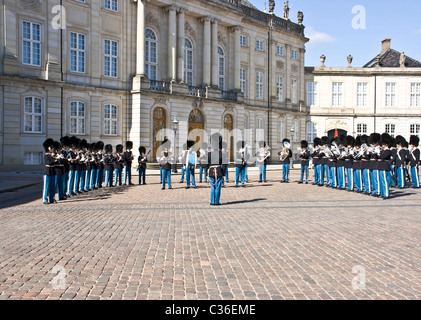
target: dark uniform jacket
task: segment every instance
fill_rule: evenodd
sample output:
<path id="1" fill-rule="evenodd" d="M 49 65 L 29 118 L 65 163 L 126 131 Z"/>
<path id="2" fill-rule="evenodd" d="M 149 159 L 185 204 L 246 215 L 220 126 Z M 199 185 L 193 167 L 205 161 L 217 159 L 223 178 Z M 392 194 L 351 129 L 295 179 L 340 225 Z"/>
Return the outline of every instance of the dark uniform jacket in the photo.
<path id="1" fill-rule="evenodd" d="M 146 164 L 148 161 L 145 154 L 141 154 L 138 158 L 139 169 L 141 168 L 145 168 L 146 170 Z"/>
<path id="2" fill-rule="evenodd" d="M 407 155 L 406 150 L 402 149 L 398 149 L 397 151 L 396 160 L 396 167 L 402 167 L 406 165 L 407 159 Z"/>
<path id="3" fill-rule="evenodd" d="M 388 171 L 391 171 L 390 163 L 390 159 L 392 155 L 392 151 L 389 149 L 383 149 L 380 153 L 379 157 L 378 158 L 378 170 L 390 172 Z"/>
<path id="4" fill-rule="evenodd" d="M 223 153 L 222 151 L 213 151 L 208 153 L 208 161 L 207 168 L 209 173 L 209 177 L 214 178 L 220 178 L 224 176 L 225 176 L 225 170 L 223 166 L 224 162 L 224 158 Z"/>
<path id="5" fill-rule="evenodd" d="M 281 161 L 281 164 L 290 164 L 290 160 L 292 157 L 293 156 L 292 151 L 291 149 L 288 149 L 288 154 L 287 158 L 283 161 Z M 283 154 L 282 153 L 282 151 L 277 154 L 279 155 Z"/>
<path id="6" fill-rule="evenodd" d="M 111 154 L 105 154 L 104 156 L 103 154 L 104 164 L 104 169 L 107 171 L 113 171 L 114 167 L 114 156 Z"/>
<path id="7" fill-rule="evenodd" d="M 308 149 L 306 150 L 302 153 L 299 154 L 299 156 L 301 159 L 301 165 L 302 167 L 307 166 L 305 167 L 309 166 L 310 155 L 310 151 Z"/>
<path id="8" fill-rule="evenodd" d="M 44 175 L 50 176 L 54 176 L 55 174 L 55 167 L 54 169 L 55 160 L 53 156 L 49 153 L 46 153 L 44 156 L 44 163 L 45 167 L 44 171 Z"/>
<path id="9" fill-rule="evenodd" d="M 125 166 L 131 167 L 132 165 L 132 152 L 127 150 L 123 153 L 124 165 Z"/>
<path id="10" fill-rule="evenodd" d="M 313 160 L 313 165 L 316 166 L 320 164 L 320 156 L 319 158 L 320 149 L 315 149 L 310 155 L 310 156 Z"/>
<path id="11" fill-rule="evenodd" d="M 420 161 L 420 150 L 417 148 L 411 152 L 409 156 L 409 165 L 412 167 L 414 167 L 418 165 Z"/>
<path id="12" fill-rule="evenodd" d="M 114 158 L 113 165 L 114 165 L 114 169 L 117 169 L 122 170 L 124 162 L 125 161 L 122 154 L 116 154 Z"/>

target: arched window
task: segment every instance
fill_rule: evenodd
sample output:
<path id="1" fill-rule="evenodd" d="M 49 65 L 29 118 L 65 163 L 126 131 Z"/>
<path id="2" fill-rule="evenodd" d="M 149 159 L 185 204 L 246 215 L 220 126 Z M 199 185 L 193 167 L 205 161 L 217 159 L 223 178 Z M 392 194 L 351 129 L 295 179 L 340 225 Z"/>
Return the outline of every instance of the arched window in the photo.
<path id="1" fill-rule="evenodd" d="M 145 66 L 146 76 L 151 80 L 156 80 L 157 76 L 157 38 L 155 32 L 151 29 L 147 28 L 145 32 L 146 41 L 145 46 Z"/>
<path id="2" fill-rule="evenodd" d="M 188 85 L 193 86 L 193 47 L 192 42 L 188 39 L 186 37 L 185 41 L 184 58 L 184 71 L 185 81 Z"/>
<path id="3" fill-rule="evenodd" d="M 218 52 L 219 70 L 219 82 L 218 82 L 220 91 L 221 90 L 225 90 L 225 55 L 224 51 L 221 46 L 218 46 Z"/>

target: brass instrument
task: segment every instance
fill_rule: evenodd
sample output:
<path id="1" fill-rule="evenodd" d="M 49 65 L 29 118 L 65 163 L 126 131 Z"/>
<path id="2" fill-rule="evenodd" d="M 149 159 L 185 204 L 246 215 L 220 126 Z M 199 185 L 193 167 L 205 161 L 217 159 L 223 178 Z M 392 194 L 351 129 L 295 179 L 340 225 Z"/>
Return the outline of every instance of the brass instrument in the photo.
<path id="1" fill-rule="evenodd" d="M 284 147 L 280 154 L 280 161 L 282 162 L 286 160 L 288 158 L 289 154 L 289 149 L 291 148 L 291 144 L 287 142 L 283 143 Z"/>
<path id="2" fill-rule="evenodd" d="M 257 162 L 262 163 L 267 159 L 270 155 L 271 154 L 269 150 L 272 149 L 268 146 L 267 146 L 261 151 L 259 151 L 257 158 Z"/>
<path id="3" fill-rule="evenodd" d="M 173 157 L 171 152 L 168 151 L 168 155 L 166 156 L 165 157 L 164 152 L 161 153 L 161 157 L 159 158 L 159 162 L 162 166 L 163 165 L 167 163 L 174 164 L 174 157 Z"/>

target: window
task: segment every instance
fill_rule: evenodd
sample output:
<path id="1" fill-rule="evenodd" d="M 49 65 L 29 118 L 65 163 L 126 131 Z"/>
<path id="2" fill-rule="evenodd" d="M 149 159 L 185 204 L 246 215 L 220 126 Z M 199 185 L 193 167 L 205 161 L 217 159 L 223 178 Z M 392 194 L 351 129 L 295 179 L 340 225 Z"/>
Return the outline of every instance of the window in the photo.
<path id="1" fill-rule="evenodd" d="M 42 99 L 34 97 L 24 97 L 24 132 L 33 133 L 42 133 Z"/>
<path id="2" fill-rule="evenodd" d="M 118 107 L 115 105 L 105 105 L 104 110 L 104 134 L 107 135 L 111 135 L 115 136 L 118 135 L 118 129 L 117 131 L 118 125 Z"/>
<path id="3" fill-rule="evenodd" d="M 73 134 L 85 134 L 85 103 L 81 102 L 71 102 L 70 119 L 70 133 Z"/>
<path id="4" fill-rule="evenodd" d="M 357 135 L 360 135 L 367 134 L 367 124 L 357 124 Z"/>
<path id="5" fill-rule="evenodd" d="M 256 99 L 263 99 L 263 73 L 261 72 L 256 72 Z"/>
<path id="6" fill-rule="evenodd" d="M 420 124 L 411 124 L 410 127 L 410 135 L 414 135 L 420 137 Z"/>
<path id="7" fill-rule="evenodd" d="M 309 122 L 308 124 L 307 122 L 307 127 L 306 139 L 308 142 L 309 143 L 313 143 L 314 140 L 317 136 L 317 128 L 315 123 Z"/>
<path id="8" fill-rule="evenodd" d="M 220 91 L 221 90 L 225 90 L 225 57 L 224 50 L 221 48 L 223 47 L 218 46 L 219 67 L 219 80 L 218 82 Z"/>
<path id="9" fill-rule="evenodd" d="M 188 85 L 193 86 L 193 47 L 192 42 L 188 39 L 186 37 L 185 41 L 184 64 L 184 73 L 185 81 Z"/>
<path id="10" fill-rule="evenodd" d="M 86 51 L 85 40 L 85 36 L 86 35 L 72 32 L 70 34 L 70 71 L 74 72 L 85 73 L 85 59 Z"/>
<path id="11" fill-rule="evenodd" d="M 421 105 L 421 83 L 411 83 L 411 87 L 410 106 L 412 107 L 420 107 Z"/>
<path id="12" fill-rule="evenodd" d="M 265 137 L 264 136 L 264 124 L 263 119 L 259 118 L 257 120 L 256 140 L 257 142 L 262 141 L 264 141 Z"/>
<path id="13" fill-rule="evenodd" d="M 284 101 L 284 96 L 283 81 L 283 77 L 281 76 L 277 76 L 277 100 L 281 102 Z"/>
<path id="14" fill-rule="evenodd" d="M 368 99 L 367 98 L 368 88 L 368 84 L 366 83 L 357 83 L 357 107 L 366 107 Z"/>
<path id="15" fill-rule="evenodd" d="M 243 68 L 241 68 L 240 73 L 240 83 L 241 91 L 245 98 L 247 95 L 247 69 Z"/>
<path id="16" fill-rule="evenodd" d="M 118 43 L 115 41 L 109 40 L 105 40 L 104 53 L 104 75 L 106 76 L 113 77 L 117 77 L 118 73 Z"/>
<path id="17" fill-rule="evenodd" d="M 279 46 L 278 44 L 277 49 L 277 55 L 282 56 L 284 56 L 284 48 L 283 46 Z"/>
<path id="18" fill-rule="evenodd" d="M 256 40 L 256 50 L 260 51 L 264 51 L 264 45 L 263 41 L 260 40 Z"/>
<path id="19" fill-rule="evenodd" d="M 28 153 L 24 153 L 24 165 L 41 165 L 43 160 L 43 153 L 41 152 L 30 152 Z"/>
<path id="20" fill-rule="evenodd" d="M 311 106 L 319 104 L 318 103 L 318 83 L 316 82 L 308 82 L 307 85 L 307 106 Z"/>
<path id="21" fill-rule="evenodd" d="M 286 125 L 285 124 L 285 120 L 280 120 L 279 125 L 279 142 L 282 142 L 285 138 L 286 137 L 285 134 Z"/>
<path id="22" fill-rule="evenodd" d="M 36 66 L 41 66 L 41 25 L 39 24 L 23 21 L 22 26 L 22 50 L 23 64 L 31 65 Z"/>
<path id="23" fill-rule="evenodd" d="M 291 58 L 295 60 L 298 60 L 298 51 L 293 49 L 292 48 L 291 54 Z"/>
<path id="24" fill-rule="evenodd" d="M 105 0 L 105 9 L 117 12 L 118 10 L 118 0 Z"/>
<path id="25" fill-rule="evenodd" d="M 241 35 L 240 38 L 240 42 L 241 46 L 246 47 L 248 46 L 248 40 L 247 36 Z"/>
<path id="26" fill-rule="evenodd" d="M 154 31 L 149 28 L 145 30 L 146 45 L 145 43 L 145 68 L 146 76 L 151 80 L 156 80 L 157 78 L 157 39 L 156 35 Z"/>
<path id="27" fill-rule="evenodd" d="M 298 102 L 298 96 L 297 79 L 292 79 L 291 82 L 291 93 L 292 101 L 290 101 L 294 104 L 297 104 Z"/>
<path id="28" fill-rule="evenodd" d="M 392 136 L 393 137 L 395 137 L 395 125 L 393 124 L 386 124 L 385 127 L 385 132 Z"/>
<path id="29" fill-rule="evenodd" d="M 332 85 L 332 105 L 335 106 L 342 106 L 343 104 L 343 83 L 334 82 Z"/>
<path id="30" fill-rule="evenodd" d="M 391 107 L 395 106 L 396 100 L 396 83 L 386 83 L 386 88 L 385 93 L 386 91 L 385 102 L 385 106 L 387 107 Z"/>

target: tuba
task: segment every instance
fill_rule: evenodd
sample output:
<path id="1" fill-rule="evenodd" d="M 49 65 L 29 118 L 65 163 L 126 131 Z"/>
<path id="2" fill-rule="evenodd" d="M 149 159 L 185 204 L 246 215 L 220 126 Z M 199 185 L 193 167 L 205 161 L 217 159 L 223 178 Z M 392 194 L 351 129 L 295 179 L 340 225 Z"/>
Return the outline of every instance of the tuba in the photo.
<path id="1" fill-rule="evenodd" d="M 263 151 L 259 151 L 258 157 L 257 158 L 257 162 L 262 163 L 270 156 L 270 147 L 268 146 L 266 146 Z"/>
<path id="2" fill-rule="evenodd" d="M 280 154 L 280 161 L 284 161 L 288 158 L 289 154 L 289 150 L 291 147 L 290 143 L 286 142 L 282 145 L 284 145 L 284 147 Z"/>

